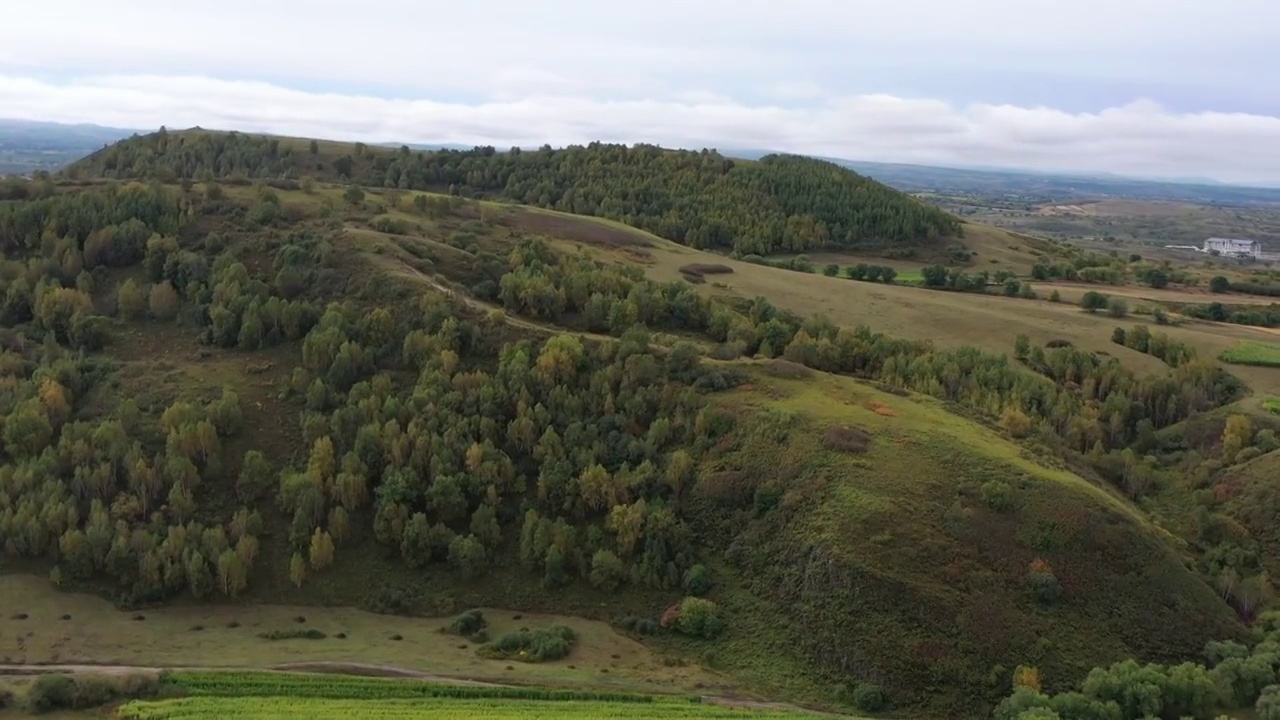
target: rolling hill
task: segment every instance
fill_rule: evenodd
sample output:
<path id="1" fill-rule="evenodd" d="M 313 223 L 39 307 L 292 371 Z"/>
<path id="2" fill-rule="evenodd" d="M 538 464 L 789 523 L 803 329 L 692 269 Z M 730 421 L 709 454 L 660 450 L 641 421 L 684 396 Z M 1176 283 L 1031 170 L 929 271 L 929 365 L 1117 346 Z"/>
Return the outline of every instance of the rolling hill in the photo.
<path id="1" fill-rule="evenodd" d="M 485 196 L 622 221 L 692 247 L 727 247 L 743 254 L 920 243 L 963 233 L 958 220 L 888 187 L 830 163 L 793 156 L 772 155 L 756 161 L 735 161 L 711 151 L 679 151 L 641 145 L 632 147 L 594 143 L 589 146 L 499 153 L 492 148 L 425 152 L 315 143 L 284 138 L 191 131 L 140 136 L 107 148 L 67 170 L 79 176 L 187 178 L 241 176 L 249 179 L 312 176 L 320 179 L 403 189 L 447 189 L 465 196 Z"/>
<path id="2" fill-rule="evenodd" d="M 1246 637 L 1243 615 L 1208 584 L 1232 559 L 1205 570 L 1207 536 L 1176 534 L 1151 510 L 1174 459 L 1218 452 L 1184 430 L 1240 398 L 1240 383 L 1210 361 L 1136 369 L 1083 348 L 1037 346 L 1008 355 L 843 326 L 766 297 L 728 297 L 711 283 L 645 276 L 665 239 L 618 222 L 514 204 L 409 189 L 304 181 L 297 168 L 351 156 L 354 177 L 406 155 L 306 142 L 173 135 L 135 138 L 72 167 L 63 182 L 16 186 L 0 204 L 0 343 L 0 536 L 11 571 L 49 573 L 58 588 L 99 592 L 131 607 L 183 600 L 216 611 L 243 603 L 354 607 L 437 618 L 476 607 L 604 620 L 654 653 L 652 661 L 629 644 L 630 672 L 584 646 L 536 675 L 539 681 L 610 687 L 691 663 L 724 690 L 921 717 L 980 717 L 1009 692 L 1015 667 L 1036 667 L 1045 691 L 1071 690 L 1091 668 L 1129 658 L 1173 663 L 1197 657 L 1208 641 Z M 544 168 L 547 187 L 569 186 L 656 151 L 591 146 L 529 162 L 461 153 L 479 187 L 500 185 L 479 168 Z M 745 203 L 808 173 L 786 159 L 757 165 L 734 187 Z M 467 666 L 480 677 L 527 678 L 519 662 L 480 655 Z M 322 637 L 310 652 L 326 660 L 369 649 Z M 539 175 L 509 175 L 500 188 L 543 184 Z M 174 664 L 210 662 L 194 643 Z M 965 296 L 934 294 L 964 312 Z M 238 636 L 218 630 L 219 653 Z M 645 208 L 622 217 L 644 227 Z M 424 154 L 421 168 L 450 155 Z M 0 630 L 19 632 L 16 614 Z"/>

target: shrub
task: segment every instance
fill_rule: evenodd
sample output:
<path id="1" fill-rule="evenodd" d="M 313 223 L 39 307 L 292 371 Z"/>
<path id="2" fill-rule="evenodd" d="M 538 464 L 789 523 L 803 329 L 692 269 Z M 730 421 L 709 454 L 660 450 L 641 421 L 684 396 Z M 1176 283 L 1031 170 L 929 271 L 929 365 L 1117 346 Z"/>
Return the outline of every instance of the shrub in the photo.
<path id="1" fill-rule="evenodd" d="M 1262 455 L 1263 451 L 1257 447 L 1246 447 L 1237 452 L 1234 458 L 1234 463 L 1244 463 L 1254 459 Z"/>
<path id="2" fill-rule="evenodd" d="M 1061 595 L 1061 587 L 1049 564 L 1045 560 L 1037 559 L 1030 564 L 1027 576 L 1028 586 L 1039 601 L 1047 604 L 1055 602 Z"/>
<path id="3" fill-rule="evenodd" d="M 1049 301 L 1055 303 L 1061 302 L 1061 297 L 1060 292 L 1056 289 L 1051 291 L 1049 297 Z"/>
<path id="4" fill-rule="evenodd" d="M 999 480 L 991 480 L 982 485 L 980 491 L 983 502 L 992 509 L 998 512 L 1006 512 L 1012 509 L 1014 505 L 1014 489 L 1009 483 Z"/>
<path id="5" fill-rule="evenodd" d="M 871 436 L 864 431 L 857 428 L 846 426 L 832 426 L 823 435 L 823 445 L 828 449 L 851 454 L 860 454 L 866 452 L 871 442 Z"/>
<path id="6" fill-rule="evenodd" d="M 76 695 L 76 686 L 72 678 L 66 675 L 52 674 L 46 674 L 38 677 L 27 691 L 26 701 L 28 713 L 37 714 L 44 713 L 56 710 L 73 708 Z"/>
<path id="7" fill-rule="evenodd" d="M 0 710 L 6 709 L 14 705 L 14 695 L 12 691 L 6 688 L 0 688 Z"/>
<path id="8" fill-rule="evenodd" d="M 271 641 L 293 639 L 299 639 L 318 640 L 327 638 L 326 633 L 314 628 L 307 629 L 275 630 L 269 632 L 259 633 L 257 637 Z"/>
<path id="9" fill-rule="evenodd" d="M 478 609 L 472 609 L 462 613 L 455 617 L 445 629 L 446 632 L 457 635 L 467 637 L 474 635 L 487 627 L 487 621 L 484 617 L 482 611 Z"/>
<path id="10" fill-rule="evenodd" d="M 685 572 L 683 579 L 682 587 L 687 594 L 693 596 L 703 596 L 710 591 L 712 584 L 711 575 L 707 568 L 701 564 L 695 564 Z"/>
<path id="11" fill-rule="evenodd" d="M 831 263 L 824 266 L 823 274 L 830 277 L 835 277 L 839 275 L 840 267 L 837 263 Z"/>
<path id="12" fill-rule="evenodd" d="M 494 641 L 482 645 L 477 651 L 482 657 L 493 659 L 513 659 L 525 662 L 543 662 L 561 659 L 567 656 L 577 639 L 576 631 L 564 625 L 556 625 L 548 628 L 526 629 L 504 635 Z"/>
<path id="13" fill-rule="evenodd" d="M 1098 310 L 1108 307 L 1108 297 L 1095 291 L 1089 291 L 1084 294 L 1081 300 L 1081 307 L 1087 312 L 1094 313 Z"/>
<path id="14" fill-rule="evenodd" d="M 1230 291 L 1230 281 L 1224 276 L 1219 275 L 1214 277 L 1210 280 L 1209 287 L 1210 291 L 1214 293 L 1224 293 Z"/>
<path id="15" fill-rule="evenodd" d="M 723 632 L 725 625 L 721 618 L 718 606 L 712 601 L 695 597 L 686 597 L 680 605 L 679 616 L 675 624 L 676 630 L 688 636 L 708 639 L 715 638 Z"/>
<path id="16" fill-rule="evenodd" d="M 1128 308 L 1127 303 L 1121 298 L 1117 297 L 1113 297 L 1108 300 L 1107 305 L 1108 314 L 1112 317 L 1117 318 L 1125 317 L 1128 313 Z"/>
<path id="17" fill-rule="evenodd" d="M 862 712 L 878 712 L 884 710 L 888 705 L 887 698 L 881 687 L 873 683 L 861 682 L 852 691 L 853 704 Z"/>
<path id="18" fill-rule="evenodd" d="M 648 636 L 657 634 L 660 628 L 659 624 L 653 620 L 646 618 L 642 618 L 631 616 L 626 616 L 617 625 L 625 631 L 638 635 Z"/>

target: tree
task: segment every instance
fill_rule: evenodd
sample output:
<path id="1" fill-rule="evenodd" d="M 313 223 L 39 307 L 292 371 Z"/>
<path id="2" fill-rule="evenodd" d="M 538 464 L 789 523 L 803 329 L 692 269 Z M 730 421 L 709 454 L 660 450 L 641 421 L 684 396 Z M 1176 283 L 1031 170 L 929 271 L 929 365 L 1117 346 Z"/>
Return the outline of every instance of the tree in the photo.
<path id="1" fill-rule="evenodd" d="M 1263 689 L 1255 705 L 1255 711 L 1259 720 L 1280 720 L 1280 685 L 1270 685 Z"/>
<path id="2" fill-rule="evenodd" d="M 831 263 L 824 266 L 823 274 L 830 277 L 835 277 L 839 275 L 840 267 L 837 263 Z"/>
<path id="3" fill-rule="evenodd" d="M 1093 313 L 1108 306 L 1109 297 L 1095 291 L 1089 291 L 1084 294 L 1081 300 L 1081 306 L 1086 312 Z"/>
<path id="4" fill-rule="evenodd" d="M 1232 414 L 1227 418 L 1221 438 L 1222 456 L 1227 462 L 1231 462 L 1239 452 L 1243 448 L 1249 443 L 1253 436 L 1252 424 L 1248 416 L 1240 414 Z"/>
<path id="5" fill-rule="evenodd" d="M 344 201 L 351 205 L 359 205 L 363 203 L 365 198 L 365 194 L 359 186 L 354 184 L 348 186 L 343 195 Z"/>
<path id="6" fill-rule="evenodd" d="M 1224 276 L 1219 275 L 1214 277 L 1210 280 L 1209 287 L 1210 291 L 1214 293 L 1225 293 L 1230 291 L 1230 281 Z"/>
<path id="7" fill-rule="evenodd" d="M 152 286 L 149 299 L 149 305 L 152 316 L 160 320 L 171 320 L 176 317 L 180 303 L 180 299 L 172 284 L 167 279 Z"/>
<path id="8" fill-rule="evenodd" d="M 274 477 L 268 461 L 262 452 L 255 450 L 247 450 L 244 456 L 236 485 L 237 496 L 244 502 L 250 502 L 261 497 L 270 490 L 274 482 Z"/>
<path id="9" fill-rule="evenodd" d="M 310 567 L 316 571 L 320 571 L 330 566 L 334 560 L 335 548 L 333 540 L 329 533 L 317 527 L 312 534 L 309 550 Z"/>
<path id="10" fill-rule="evenodd" d="M 147 294 L 131 277 L 120 285 L 117 294 L 117 309 L 119 314 L 126 319 L 136 319 L 140 317 L 146 312 L 148 299 Z"/>
<path id="11" fill-rule="evenodd" d="M 592 585 L 607 592 L 613 592 L 622 582 L 626 573 L 623 563 L 615 554 L 607 550 L 602 549 L 593 554 L 589 579 Z"/>
<path id="12" fill-rule="evenodd" d="M 1126 316 L 1128 312 L 1128 307 L 1123 298 L 1117 297 L 1110 297 L 1107 302 L 1107 306 L 1108 314 L 1114 318 L 1121 318 Z"/>
<path id="13" fill-rule="evenodd" d="M 307 564 L 300 553 L 296 552 L 291 556 L 289 574 L 290 580 L 295 586 L 300 588 L 305 580 L 307 575 Z"/>
<path id="14" fill-rule="evenodd" d="M 701 564 L 695 564 L 685 572 L 682 584 L 683 589 L 688 595 L 699 597 L 703 596 L 710 591 L 712 584 L 711 575 L 707 568 Z"/>
<path id="15" fill-rule="evenodd" d="M 241 558 L 234 549 L 226 549 L 219 555 L 218 564 L 219 587 L 226 596 L 234 597 L 240 594 L 247 585 L 247 569 Z"/>

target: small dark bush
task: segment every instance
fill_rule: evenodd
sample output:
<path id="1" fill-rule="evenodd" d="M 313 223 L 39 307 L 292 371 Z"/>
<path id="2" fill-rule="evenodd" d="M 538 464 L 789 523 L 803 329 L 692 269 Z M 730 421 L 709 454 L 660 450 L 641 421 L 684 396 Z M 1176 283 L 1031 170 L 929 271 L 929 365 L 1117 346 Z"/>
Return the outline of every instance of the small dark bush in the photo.
<path id="1" fill-rule="evenodd" d="M 1045 348 L 1053 349 L 1071 347 L 1073 345 L 1071 341 L 1064 339 L 1052 339 L 1045 343 Z"/>
<path id="2" fill-rule="evenodd" d="M 306 622 L 306 618 L 303 616 L 296 616 L 294 619 L 295 622 L 301 624 Z"/>
<path id="3" fill-rule="evenodd" d="M 14 693 L 8 689 L 0 688 L 0 710 L 6 709 L 14 705 Z"/>
<path id="4" fill-rule="evenodd" d="M 143 621 L 145 620 L 145 616 L 140 614 L 138 615 L 134 615 L 132 618 L 133 621 Z"/>
<path id="5" fill-rule="evenodd" d="M 192 632 L 200 632 L 205 629 L 203 625 L 198 624 L 191 627 L 190 630 Z"/>
<path id="6" fill-rule="evenodd" d="M 65 614 L 61 616 L 61 620 L 66 621 L 72 620 L 72 616 L 69 614 Z"/>
<path id="7" fill-rule="evenodd" d="M 481 610 L 473 609 L 462 613 L 454 618 L 447 627 L 446 631 L 452 634 L 463 636 L 472 636 L 487 627 L 487 622 Z"/>
<path id="8" fill-rule="evenodd" d="M 864 712 L 878 712 L 884 710 L 888 704 L 887 699 L 883 691 L 879 686 L 872 683 L 860 683 L 852 690 L 852 699 L 855 707 Z"/>
<path id="9" fill-rule="evenodd" d="M 518 621 L 522 619 L 523 618 L 522 614 L 516 614 L 512 616 L 513 621 Z"/>
<path id="10" fill-rule="evenodd" d="M 481 629 L 468 638 L 475 643 L 482 644 L 490 641 L 490 636 L 487 629 Z"/>
<path id="11" fill-rule="evenodd" d="M 33 714 L 39 714 L 61 709 L 68 709 L 74 706 L 76 695 L 76 685 L 72 678 L 66 675 L 49 674 L 39 676 L 27 691 L 27 711 Z"/>
<path id="12" fill-rule="evenodd" d="M 258 637 L 271 641 L 293 639 L 302 639 L 317 640 L 327 638 L 326 634 L 317 629 L 309 628 L 310 629 L 284 630 L 277 630 L 263 633 L 259 633 Z"/>
<path id="13" fill-rule="evenodd" d="M 394 634 L 389 638 L 393 641 L 401 641 L 403 640 L 403 636 L 399 634 Z"/>
<path id="14" fill-rule="evenodd" d="M 237 621 L 232 621 L 227 623 L 226 627 L 232 629 L 240 628 L 241 624 Z"/>
<path id="15" fill-rule="evenodd" d="M 469 646 L 465 644 L 461 644 L 456 647 L 459 649 L 467 649 Z"/>
<path id="16" fill-rule="evenodd" d="M 338 639 L 346 639 L 348 635 L 344 632 L 339 632 L 332 636 Z"/>
<path id="17" fill-rule="evenodd" d="M 11 619 L 16 620 L 25 620 L 29 618 L 29 615 L 26 613 L 18 613 L 11 616 Z"/>
<path id="18" fill-rule="evenodd" d="M 813 372 L 811 369 L 801 364 L 781 359 L 775 359 L 768 362 L 765 367 L 766 373 L 772 376 L 787 379 L 800 379 L 812 376 Z"/>
<path id="19" fill-rule="evenodd" d="M 637 635 L 647 636 L 656 634 L 660 628 L 657 622 L 647 618 L 641 618 L 633 616 L 627 616 L 618 622 L 618 627 L 627 632 Z"/>
<path id="20" fill-rule="evenodd" d="M 731 274 L 735 271 L 729 266 L 720 264 L 698 263 L 685 264 L 679 268 L 679 272 L 688 275 L 696 275 Z"/>
<path id="21" fill-rule="evenodd" d="M 866 452 L 871 442 L 871 436 L 866 432 L 856 428 L 845 426 L 832 426 L 823 435 L 823 445 L 828 449 L 851 454 L 860 454 Z"/>
<path id="22" fill-rule="evenodd" d="M 477 651 L 482 657 L 501 659 L 513 659 L 525 662 L 543 662 L 561 659 L 569 654 L 572 645 L 577 639 L 576 631 L 566 626 L 559 625 L 533 630 L 522 629 L 518 632 L 508 633 L 493 641 L 481 646 Z"/>
<path id="23" fill-rule="evenodd" d="M 618 654 L 613 654 L 612 653 L 611 658 L 616 660 L 621 659 L 621 656 Z"/>
<path id="24" fill-rule="evenodd" d="M 682 585 L 686 593 L 693 596 L 702 596 L 706 594 L 710 591 L 712 584 L 711 575 L 707 568 L 701 564 L 696 564 L 685 572 L 682 582 Z"/>

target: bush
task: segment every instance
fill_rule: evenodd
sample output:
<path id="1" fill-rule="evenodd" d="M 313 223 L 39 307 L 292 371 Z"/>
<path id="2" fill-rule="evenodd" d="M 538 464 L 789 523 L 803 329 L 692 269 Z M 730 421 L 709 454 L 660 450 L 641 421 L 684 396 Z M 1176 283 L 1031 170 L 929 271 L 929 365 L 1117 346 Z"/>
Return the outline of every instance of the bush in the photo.
<path id="1" fill-rule="evenodd" d="M 461 636 L 468 637 L 475 635 L 487 627 L 487 621 L 484 617 L 482 611 L 478 609 L 473 609 L 462 613 L 455 617 L 444 630 L 449 633 Z"/>
<path id="2" fill-rule="evenodd" d="M 76 695 L 76 686 L 74 680 L 67 675 L 47 674 L 38 677 L 27 691 L 27 711 L 33 714 L 39 714 L 61 709 L 69 709 L 74 707 Z"/>
<path id="3" fill-rule="evenodd" d="M 567 626 L 557 625 L 547 628 L 541 628 L 533 630 L 523 629 L 517 632 L 507 634 L 478 648 L 477 653 L 484 657 L 492 659 L 512 659 L 524 662 L 544 662 L 562 659 L 568 655 L 572 646 L 577 640 L 576 632 Z"/>
<path id="4" fill-rule="evenodd" d="M 860 454 L 866 452 L 871 442 L 871 436 L 863 430 L 846 426 L 831 426 L 823 435 L 823 445 L 828 449 L 851 454 Z"/>
<path id="5" fill-rule="evenodd" d="M 317 629 L 312 628 L 308 629 L 274 630 L 269 632 L 259 633 L 257 637 L 271 641 L 293 639 L 299 639 L 318 640 L 327 638 L 325 633 Z"/>
<path id="6" fill-rule="evenodd" d="M 659 623 L 647 618 L 640 618 L 632 616 L 626 616 L 617 625 L 625 631 L 637 635 L 648 636 L 657 634 L 660 628 Z"/>
<path id="7" fill-rule="evenodd" d="M 678 617 L 675 624 L 676 629 L 683 634 L 693 637 L 708 639 L 715 638 L 723 632 L 725 625 L 721 618 L 718 606 L 712 601 L 695 597 L 688 597 L 681 603 Z"/>
<path id="8" fill-rule="evenodd" d="M 837 263 L 831 263 L 824 266 L 823 274 L 830 277 L 835 277 L 839 275 L 840 267 Z"/>
<path id="9" fill-rule="evenodd" d="M 887 698 L 881 688 L 877 684 L 863 682 L 858 684 L 852 691 L 853 704 L 862 712 L 878 712 L 884 710 L 888 705 Z"/>
<path id="10" fill-rule="evenodd" d="M 1081 307 L 1087 312 L 1094 313 L 1098 310 L 1108 307 L 1109 300 L 1107 296 L 1095 291 L 1089 291 L 1084 294 L 1081 300 Z"/>
<path id="11" fill-rule="evenodd" d="M 712 582 L 710 573 L 704 565 L 700 564 L 696 564 L 684 573 L 682 587 L 687 594 L 693 596 L 704 596 L 712 588 Z"/>
<path id="12" fill-rule="evenodd" d="M 1014 505 L 1014 489 L 1009 483 L 999 480 L 991 480 L 982 485 L 980 491 L 983 502 L 994 511 L 1001 512 L 1006 512 L 1012 509 Z"/>
<path id="13" fill-rule="evenodd" d="M 1128 313 L 1128 308 L 1127 303 L 1121 298 L 1117 297 L 1113 297 L 1108 300 L 1107 305 L 1108 314 L 1112 317 L 1117 318 L 1125 317 Z"/>

